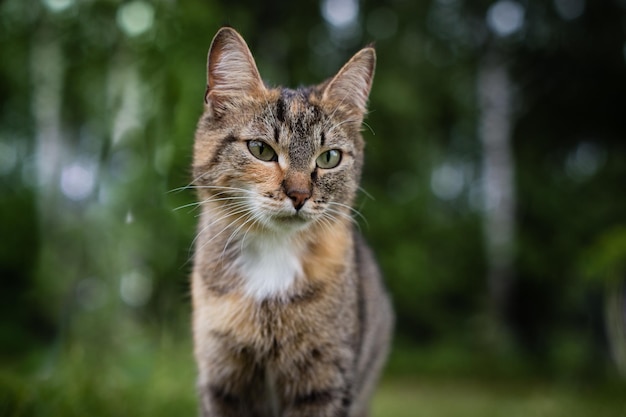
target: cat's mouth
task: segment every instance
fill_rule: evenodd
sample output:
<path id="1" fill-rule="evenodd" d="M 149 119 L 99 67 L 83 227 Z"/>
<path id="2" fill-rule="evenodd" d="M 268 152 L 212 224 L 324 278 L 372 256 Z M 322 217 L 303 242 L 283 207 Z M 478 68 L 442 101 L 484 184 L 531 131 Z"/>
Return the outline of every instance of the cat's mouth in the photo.
<path id="1" fill-rule="evenodd" d="M 305 215 L 300 211 L 292 214 L 278 214 L 273 216 L 272 219 L 277 223 L 283 225 L 303 225 L 309 222 L 311 220 Z"/>
<path id="2" fill-rule="evenodd" d="M 274 219 L 280 222 L 305 222 L 309 220 L 303 215 L 300 212 L 296 212 L 298 213 L 285 215 L 283 214 L 274 216 Z"/>

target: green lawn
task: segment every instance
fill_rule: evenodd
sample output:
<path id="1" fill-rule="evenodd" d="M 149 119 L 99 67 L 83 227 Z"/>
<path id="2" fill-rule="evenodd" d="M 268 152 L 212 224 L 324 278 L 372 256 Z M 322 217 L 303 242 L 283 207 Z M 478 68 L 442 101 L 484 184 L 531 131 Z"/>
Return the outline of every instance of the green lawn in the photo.
<path id="1" fill-rule="evenodd" d="M 194 391 L 194 368 L 190 347 L 186 342 L 162 341 L 158 347 L 131 345 L 123 353 L 89 352 L 79 346 L 68 349 L 34 374 L 20 371 L 14 366 L 4 367 L 0 374 L 0 417 L 57 417 L 90 416 L 101 417 L 148 416 L 153 417 L 196 416 L 196 401 Z M 626 417 L 626 393 L 623 386 L 599 387 L 592 384 L 552 383 L 544 381 L 496 380 L 429 376 L 414 376 L 385 377 L 373 402 L 373 417 Z"/>
<path id="2" fill-rule="evenodd" d="M 609 392 L 595 388 L 569 388 L 543 382 L 523 382 L 516 381 L 498 382 L 447 379 L 443 380 L 436 379 L 389 379 L 382 384 L 373 404 L 373 416 L 379 417 L 540 417 L 626 417 L 626 393 Z"/>

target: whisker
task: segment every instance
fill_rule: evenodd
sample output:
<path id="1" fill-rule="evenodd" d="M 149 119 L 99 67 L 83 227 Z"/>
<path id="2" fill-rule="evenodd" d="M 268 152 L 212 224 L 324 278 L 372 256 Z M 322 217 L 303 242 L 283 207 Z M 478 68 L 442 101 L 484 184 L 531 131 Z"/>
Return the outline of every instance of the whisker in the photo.
<path id="1" fill-rule="evenodd" d="M 190 253 L 193 248 L 200 235 L 207 231 L 209 228 L 218 222 L 230 216 L 234 216 L 243 213 L 250 210 L 248 207 L 240 208 L 238 207 L 243 207 L 243 205 L 237 207 L 236 211 L 229 211 L 225 214 L 216 219 L 212 220 L 209 224 L 203 227 L 196 235 L 192 241 L 190 247 Z M 203 248 L 210 242 L 219 235 L 231 225 L 239 219 L 236 219 L 231 222 L 224 228 L 220 232 L 215 235 L 207 242 L 201 246 L 198 250 Z M 191 254 L 188 255 L 191 256 Z"/>
<path id="2" fill-rule="evenodd" d="M 349 210 L 355 215 L 362 219 L 366 225 L 367 226 L 369 227 L 369 223 L 365 217 L 361 212 L 354 208 L 348 205 L 336 202 L 328 202 L 329 206 L 333 205 L 345 208 Z M 346 213 L 341 212 L 344 214 Z"/>
<path id="3" fill-rule="evenodd" d="M 257 194 L 257 192 L 237 187 L 218 186 L 204 185 L 188 185 L 183 187 L 179 187 L 172 190 L 169 192 L 174 192 L 189 189 L 205 189 L 220 190 L 224 190 L 224 192 L 229 191 L 234 191 L 251 194 Z"/>
<path id="4" fill-rule="evenodd" d="M 332 214 L 327 212 L 323 212 L 321 216 L 315 220 L 315 223 L 319 223 L 323 230 L 327 232 L 331 231 L 333 226 L 332 222 L 333 220 L 337 221 L 337 220 Z"/>
<path id="5" fill-rule="evenodd" d="M 360 228 L 360 225 L 358 221 L 352 216 L 342 211 L 329 208 L 326 210 L 338 216 L 344 218 Z"/>
<path id="6" fill-rule="evenodd" d="M 228 247 L 231 242 L 235 237 L 240 230 L 247 225 L 250 221 L 254 219 L 254 212 L 251 210 L 243 216 L 241 217 L 246 220 L 234 230 L 229 237 L 226 242 L 223 249 L 220 259 L 223 259 L 225 254 Z"/>
<path id="7" fill-rule="evenodd" d="M 349 96 L 349 95 L 347 92 L 339 103 L 335 108 L 331 114 L 328 119 L 328 121 L 332 120 L 333 117 L 338 110 Z M 326 127 L 325 125 L 324 127 Z"/>
<path id="8" fill-rule="evenodd" d="M 240 209 L 249 207 L 247 203 L 248 202 L 242 201 L 240 202 L 236 202 L 224 204 L 222 206 L 223 209 L 231 210 L 233 215 L 235 214 L 239 214 L 241 212 Z M 200 217 L 203 213 L 199 213 L 194 217 Z M 227 217 L 231 214 L 227 214 L 221 218 Z M 232 211 L 234 210 L 240 210 L 238 211 Z"/>
<path id="9" fill-rule="evenodd" d="M 337 123 L 331 127 L 328 131 L 328 133 L 331 133 L 342 125 L 346 123 L 354 122 L 358 120 L 359 119 L 347 119 Z"/>
<path id="10" fill-rule="evenodd" d="M 228 201 L 224 203 L 221 203 L 219 207 L 217 208 L 222 211 L 227 210 L 231 210 L 248 205 L 248 199 L 243 198 L 241 199 L 236 199 L 232 201 Z M 198 204 L 206 204 L 210 202 L 210 201 L 205 200 L 202 202 Z M 195 216 L 197 217 L 200 216 L 201 212 Z"/>
<path id="11" fill-rule="evenodd" d="M 339 222 L 343 219 L 344 219 L 355 225 L 359 230 L 361 230 L 361 226 L 360 225 L 355 218 L 346 213 L 342 211 L 329 208 L 327 208 L 328 213 L 332 215 L 334 221 Z"/>
<path id="12" fill-rule="evenodd" d="M 243 236 L 241 240 L 240 251 L 241 252 L 243 252 L 244 248 L 245 240 L 247 236 L 250 231 L 257 223 L 261 216 L 257 213 L 253 213 L 252 222 L 248 227 Z"/>
<path id="13" fill-rule="evenodd" d="M 204 243 L 198 249 L 198 251 L 202 251 L 205 247 L 218 237 L 228 229 L 240 219 L 238 218 L 230 222 L 230 223 Z M 242 212 L 244 211 L 246 210 L 242 210 Z"/>
<path id="14" fill-rule="evenodd" d="M 362 120 L 362 125 L 366 126 L 372 134 L 373 135 L 375 136 L 375 133 L 373 129 L 367 122 L 363 121 Z"/>
<path id="15" fill-rule="evenodd" d="M 172 209 L 172 211 L 176 211 L 180 210 L 184 208 L 202 205 L 204 202 L 204 201 L 202 202 L 194 202 L 182 205 Z M 198 208 L 196 207 L 193 209 Z"/>
<path id="16" fill-rule="evenodd" d="M 372 200 L 375 201 L 375 198 L 367 191 L 362 187 L 360 186 L 358 186 L 358 190 L 360 191 L 366 196 Z"/>
<path id="17" fill-rule="evenodd" d="M 167 193 L 177 192 L 184 191 L 184 190 L 192 188 L 193 184 L 205 175 L 207 174 L 205 173 L 203 173 L 197 177 L 192 179 L 186 186 L 176 188 L 168 191 Z"/>
<path id="18" fill-rule="evenodd" d="M 247 217 L 245 221 L 234 230 L 231 234 L 225 245 L 220 258 L 223 267 L 225 267 L 227 271 L 231 271 L 235 269 L 237 265 L 236 261 L 228 264 L 224 265 L 224 258 L 232 241 L 240 232 L 243 228 L 247 226 L 246 230 L 241 239 L 240 247 L 240 251 L 243 251 L 245 240 L 248 233 L 257 222 L 260 217 L 258 213 L 251 210 L 250 212 L 245 214 L 243 217 Z M 233 224 L 231 223 L 229 226 Z"/>
<path id="19" fill-rule="evenodd" d="M 182 205 L 171 210 L 176 211 L 184 208 L 196 206 L 194 209 L 200 206 L 209 202 L 227 201 L 232 200 L 246 200 L 250 197 L 244 196 L 231 196 L 233 197 L 228 197 L 216 198 L 210 197 L 201 201 L 194 202 Z"/>

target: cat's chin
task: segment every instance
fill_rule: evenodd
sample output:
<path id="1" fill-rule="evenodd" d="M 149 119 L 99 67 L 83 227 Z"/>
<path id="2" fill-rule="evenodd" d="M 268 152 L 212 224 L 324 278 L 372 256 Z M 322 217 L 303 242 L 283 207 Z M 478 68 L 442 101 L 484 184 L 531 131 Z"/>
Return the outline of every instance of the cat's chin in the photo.
<path id="1" fill-rule="evenodd" d="M 276 215 L 272 216 L 271 221 L 272 228 L 279 230 L 286 231 L 292 230 L 294 231 L 303 229 L 310 225 L 313 219 L 311 219 L 301 213 L 296 213 L 287 215 L 285 214 Z"/>

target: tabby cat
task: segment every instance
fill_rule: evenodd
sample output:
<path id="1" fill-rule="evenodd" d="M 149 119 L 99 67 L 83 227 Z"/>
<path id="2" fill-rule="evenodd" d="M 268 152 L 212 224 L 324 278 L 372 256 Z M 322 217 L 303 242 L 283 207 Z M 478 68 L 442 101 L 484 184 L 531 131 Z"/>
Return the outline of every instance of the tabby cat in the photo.
<path id="1" fill-rule="evenodd" d="M 233 28 L 223 28 L 215 35 L 208 56 L 208 79 L 204 111 L 197 126 L 192 171 L 201 209 L 192 276 L 193 326 L 201 415 L 205 417 L 238 416 L 367 416 L 370 397 L 387 354 L 392 327 L 392 310 L 373 256 L 354 226 L 351 205 L 355 198 L 362 169 L 364 144 L 360 132 L 375 66 L 375 51 L 371 46 L 360 50 L 333 78 L 317 86 L 294 89 L 265 87 L 245 40 Z"/>

